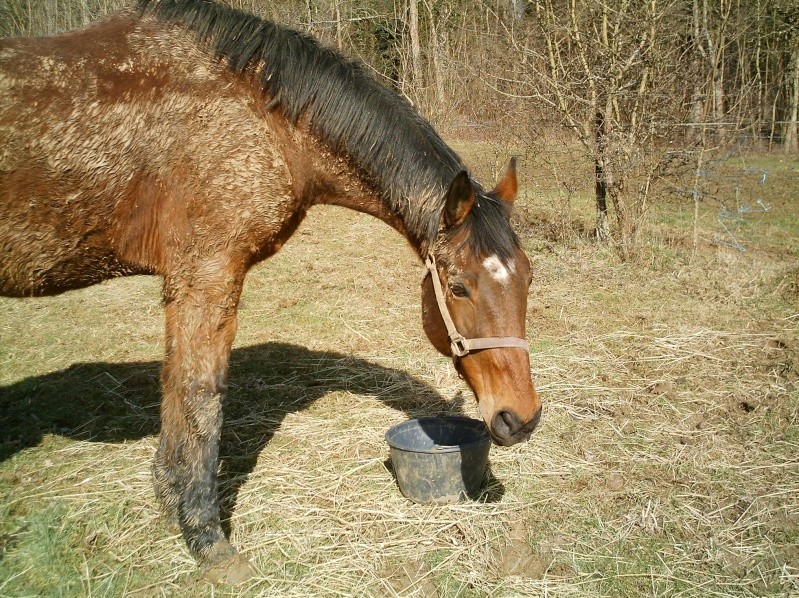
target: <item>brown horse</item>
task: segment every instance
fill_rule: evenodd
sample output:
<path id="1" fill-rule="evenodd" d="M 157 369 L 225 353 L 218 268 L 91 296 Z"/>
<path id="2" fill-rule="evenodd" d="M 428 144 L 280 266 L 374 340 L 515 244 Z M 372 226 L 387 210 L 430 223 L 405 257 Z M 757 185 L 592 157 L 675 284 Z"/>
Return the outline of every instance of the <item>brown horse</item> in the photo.
<path id="1" fill-rule="evenodd" d="M 161 435 L 153 469 L 156 494 L 169 516 L 178 523 L 189 548 L 213 578 L 236 582 L 250 573 L 249 564 L 229 545 L 220 525 L 216 478 L 223 397 L 242 284 L 249 267 L 277 252 L 314 204 L 336 204 L 371 214 L 398 230 L 430 268 L 422 283 L 423 325 L 434 347 L 449 356 L 474 392 L 482 414 L 496 442 L 505 446 L 529 438 L 542 409 L 531 379 L 529 357 L 524 345 L 526 301 L 532 268 L 508 222 L 509 210 L 518 189 L 514 162 L 494 190 L 487 193 L 467 175 L 459 158 L 403 99 L 370 79 L 363 68 L 303 35 L 206 0 L 143 0 L 136 6 L 77 31 L 52 37 L 0 40 L 0 293 L 10 296 L 48 296 L 123 275 L 150 274 L 162 276 L 166 324 L 166 345 L 162 379 Z"/>

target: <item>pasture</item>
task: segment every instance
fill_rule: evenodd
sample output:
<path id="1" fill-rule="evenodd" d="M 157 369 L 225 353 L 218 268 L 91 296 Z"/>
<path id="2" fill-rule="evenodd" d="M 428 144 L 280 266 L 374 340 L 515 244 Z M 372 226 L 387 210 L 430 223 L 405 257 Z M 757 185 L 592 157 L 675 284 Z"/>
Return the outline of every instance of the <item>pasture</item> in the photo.
<path id="1" fill-rule="evenodd" d="M 678 196 L 653 208 L 649 241 L 638 260 L 625 263 L 573 227 L 565 231 L 558 187 L 534 155 L 522 156 L 515 224 L 536 271 L 527 316 L 533 375 L 545 407 L 542 422 L 529 443 L 491 450 L 489 479 L 482 501 L 448 506 L 420 506 L 403 499 L 392 478 L 383 434 L 389 426 L 411 416 L 443 412 L 477 413 L 473 398 L 450 364 L 430 347 L 419 322 L 419 283 L 424 270 L 400 236 L 377 220 L 338 208 L 316 208 L 279 254 L 256 267 L 247 278 L 232 361 L 221 452 L 221 502 L 231 540 L 258 570 L 254 580 L 239 588 L 213 588 L 201 580 L 181 538 L 167 530 L 154 503 L 150 467 L 157 444 L 160 361 L 164 352 L 159 280 L 145 277 L 118 280 L 48 299 L 0 300 L 0 596 L 351 596 L 780 596 L 799 592 L 799 160 L 775 155 L 739 156 L 727 164 L 731 178 L 715 182 L 714 198 L 702 205 L 698 251 L 690 247 L 690 205 Z M 494 150 L 442 132 L 487 186 L 495 180 Z M 590 198 L 576 194 L 569 205 L 569 222 L 591 224 Z M 729 209 L 762 200 L 769 211 L 720 218 L 722 198 Z M 748 175 L 756 169 L 769 171 L 764 184 Z M 502 162 L 519 148 L 499 149 Z"/>

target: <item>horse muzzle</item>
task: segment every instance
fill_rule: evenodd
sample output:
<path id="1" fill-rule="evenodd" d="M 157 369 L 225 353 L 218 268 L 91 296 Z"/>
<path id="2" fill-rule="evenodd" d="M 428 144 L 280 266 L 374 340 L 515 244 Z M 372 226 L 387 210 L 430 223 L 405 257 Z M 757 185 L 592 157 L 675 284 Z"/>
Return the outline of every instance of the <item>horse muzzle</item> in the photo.
<path id="1" fill-rule="evenodd" d="M 533 417 L 528 422 L 523 422 L 513 411 L 507 410 L 498 411 L 491 420 L 489 426 L 489 431 L 494 441 L 501 446 L 510 446 L 529 439 L 532 433 L 537 426 L 540 420 L 543 407 L 539 406 Z"/>

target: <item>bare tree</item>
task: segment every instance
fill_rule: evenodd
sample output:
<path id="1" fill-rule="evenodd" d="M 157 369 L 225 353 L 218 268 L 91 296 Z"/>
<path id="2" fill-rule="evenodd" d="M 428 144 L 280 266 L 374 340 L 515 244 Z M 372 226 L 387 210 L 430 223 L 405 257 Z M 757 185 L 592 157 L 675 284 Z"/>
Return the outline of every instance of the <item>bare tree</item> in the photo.
<path id="1" fill-rule="evenodd" d="M 788 120 L 785 132 L 784 148 L 786 153 L 791 153 L 795 154 L 799 152 L 799 133 L 798 129 L 799 109 L 799 32 L 796 28 L 792 28 L 788 36 L 789 44 L 790 62 L 787 89 L 789 93 L 788 112 Z M 799 20 L 799 7 L 795 7 L 793 16 L 794 20 Z"/>
<path id="2" fill-rule="evenodd" d="M 600 239 L 614 239 L 623 257 L 630 257 L 650 195 L 653 181 L 662 175 L 670 160 L 665 137 L 672 132 L 662 126 L 667 114 L 675 109 L 672 97 L 679 44 L 675 44 L 673 20 L 679 16 L 678 3 L 674 1 L 650 0 L 641 4 L 624 0 L 590 0 L 586 2 L 547 0 L 535 0 L 535 27 L 528 29 L 527 40 L 515 33 L 512 41 L 516 52 L 524 54 L 525 72 L 515 83 L 521 94 L 531 101 L 541 101 L 558 115 L 561 124 L 574 133 L 594 166 L 597 216 L 596 233 Z M 609 218 L 610 209 L 616 218 L 613 229 Z"/>
<path id="3" fill-rule="evenodd" d="M 418 0 L 408 0 L 408 23 L 410 42 L 412 74 L 411 83 L 412 88 L 417 88 L 423 85 L 422 77 L 421 54 L 421 50 L 419 34 L 419 23 Z"/>

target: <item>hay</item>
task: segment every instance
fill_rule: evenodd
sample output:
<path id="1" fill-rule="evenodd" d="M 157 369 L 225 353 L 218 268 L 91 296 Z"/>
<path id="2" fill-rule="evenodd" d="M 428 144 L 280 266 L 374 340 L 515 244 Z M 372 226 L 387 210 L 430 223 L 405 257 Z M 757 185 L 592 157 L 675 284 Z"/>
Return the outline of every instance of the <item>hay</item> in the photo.
<path id="1" fill-rule="evenodd" d="M 252 273 L 242 303 L 240 331 L 233 356 L 220 471 L 223 511 L 230 515 L 231 540 L 253 561 L 257 576 L 242 589 L 210 588 L 200 579 L 179 535 L 168 532 L 154 504 L 149 469 L 156 445 L 158 364 L 163 349 L 156 283 L 145 279 L 120 281 L 40 302 L 1 300 L 2 398 L 23 416 L 40 418 L 8 445 L 11 456 L 0 465 L 0 547 L 0 594 L 132 595 L 425 596 L 765 595 L 799 593 L 799 405 L 799 316 L 773 294 L 774 262 L 755 273 L 756 260 L 708 269 L 709 263 L 687 263 L 676 273 L 618 262 L 612 254 L 578 243 L 535 255 L 536 284 L 528 321 L 534 375 L 545 406 L 541 427 L 528 445 L 491 449 L 489 482 L 481 501 L 448 506 L 420 506 L 403 499 L 391 475 L 383 432 L 406 417 L 442 411 L 478 415 L 472 398 L 447 361 L 433 353 L 420 329 L 417 299 L 421 268 L 393 232 L 366 218 L 335 210 L 315 212 L 278 257 Z M 743 283 L 727 285 L 743 268 L 748 272 Z"/>

